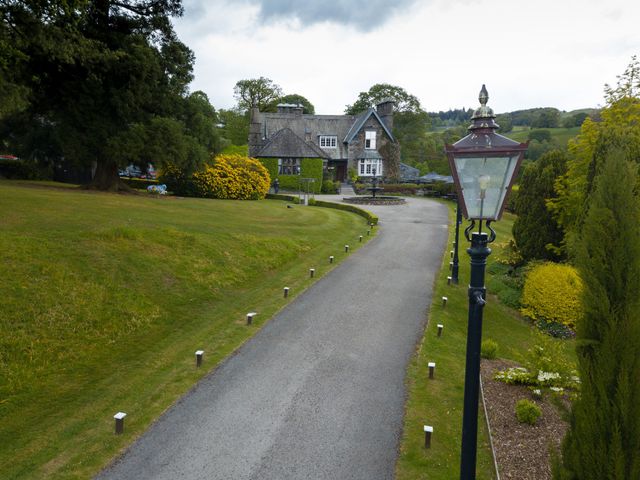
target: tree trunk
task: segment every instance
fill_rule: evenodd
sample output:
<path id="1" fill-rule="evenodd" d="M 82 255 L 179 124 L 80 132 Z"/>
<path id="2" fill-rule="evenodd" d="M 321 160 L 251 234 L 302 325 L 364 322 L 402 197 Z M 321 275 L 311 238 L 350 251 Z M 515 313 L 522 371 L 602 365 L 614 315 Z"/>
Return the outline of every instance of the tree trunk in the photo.
<path id="1" fill-rule="evenodd" d="M 85 186 L 86 188 L 104 191 L 132 193 L 135 191 L 122 181 L 119 176 L 116 162 L 111 160 L 98 160 L 95 174 L 91 182 Z"/>

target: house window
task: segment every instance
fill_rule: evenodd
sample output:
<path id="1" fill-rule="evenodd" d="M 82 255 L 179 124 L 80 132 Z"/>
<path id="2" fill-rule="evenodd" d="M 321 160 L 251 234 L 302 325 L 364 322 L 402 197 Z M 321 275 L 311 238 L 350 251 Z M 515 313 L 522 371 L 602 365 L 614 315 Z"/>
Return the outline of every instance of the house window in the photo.
<path id="1" fill-rule="evenodd" d="M 334 136 L 323 135 L 319 136 L 319 146 L 322 148 L 336 148 L 337 146 L 337 136 Z"/>
<path id="2" fill-rule="evenodd" d="M 365 149 L 376 149 L 376 132 L 374 131 L 365 131 Z"/>
<path id="3" fill-rule="evenodd" d="M 381 176 L 383 173 L 383 165 L 381 159 L 361 159 L 359 162 L 359 176 Z"/>
<path id="4" fill-rule="evenodd" d="M 300 172 L 300 158 L 278 158 L 278 171 L 279 175 L 298 175 Z"/>

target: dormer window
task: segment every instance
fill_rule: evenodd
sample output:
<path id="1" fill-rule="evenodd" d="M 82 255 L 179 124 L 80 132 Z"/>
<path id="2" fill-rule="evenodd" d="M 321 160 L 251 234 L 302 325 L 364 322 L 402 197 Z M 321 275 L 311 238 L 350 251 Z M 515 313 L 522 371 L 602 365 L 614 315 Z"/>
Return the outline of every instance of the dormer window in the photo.
<path id="1" fill-rule="evenodd" d="M 365 149 L 376 149 L 376 131 L 365 131 Z"/>
<path id="2" fill-rule="evenodd" d="M 336 148 L 337 146 L 337 136 L 326 135 L 323 135 L 319 136 L 319 146 L 322 148 Z"/>

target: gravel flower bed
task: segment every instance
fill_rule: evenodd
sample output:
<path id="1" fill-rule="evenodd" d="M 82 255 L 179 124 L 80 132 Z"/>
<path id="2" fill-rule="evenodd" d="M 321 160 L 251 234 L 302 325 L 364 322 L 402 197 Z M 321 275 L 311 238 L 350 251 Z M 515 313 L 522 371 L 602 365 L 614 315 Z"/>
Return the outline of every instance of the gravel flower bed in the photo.
<path id="1" fill-rule="evenodd" d="M 517 385 L 509 385 L 494 379 L 495 372 L 518 366 L 513 362 L 498 359 L 496 360 L 482 360 L 481 373 L 486 405 L 500 477 L 502 479 L 535 480 L 544 480 L 551 479 L 550 458 L 550 448 L 558 448 L 569 425 L 561 418 L 557 407 L 550 402 L 547 394 L 541 398 L 533 393 L 528 387 Z M 535 425 L 522 424 L 517 419 L 515 413 L 515 403 L 522 399 L 527 399 L 536 403 L 542 410 L 542 415 Z"/>

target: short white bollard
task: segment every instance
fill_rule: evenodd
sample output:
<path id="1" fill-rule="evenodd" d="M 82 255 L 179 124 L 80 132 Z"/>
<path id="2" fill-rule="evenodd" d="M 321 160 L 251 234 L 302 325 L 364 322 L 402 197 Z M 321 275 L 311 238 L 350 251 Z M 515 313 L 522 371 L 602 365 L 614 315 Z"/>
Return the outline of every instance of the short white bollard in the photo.
<path id="1" fill-rule="evenodd" d="M 447 285 L 450 285 L 452 280 L 452 277 L 451 276 L 447 276 Z"/>
<path id="2" fill-rule="evenodd" d="M 334 256 L 330 256 L 329 258 L 329 262 L 331 265 L 334 261 Z"/>
<path id="3" fill-rule="evenodd" d="M 253 319 L 257 314 L 256 312 L 249 312 L 246 317 L 247 325 L 252 325 Z"/>
<path id="4" fill-rule="evenodd" d="M 446 307 L 447 302 L 448 298 L 445 296 L 443 296 L 442 299 L 442 306 L 445 307 Z"/>
<path id="5" fill-rule="evenodd" d="M 368 230 L 367 232 L 367 236 L 370 236 L 371 230 Z"/>
<path id="6" fill-rule="evenodd" d="M 359 237 L 359 242 L 361 243 L 363 239 L 363 237 L 361 234 Z"/>
<path id="7" fill-rule="evenodd" d="M 449 262 L 449 270 L 452 271 L 453 266 L 453 262 Z"/>
<path id="8" fill-rule="evenodd" d="M 454 254 L 454 252 L 452 249 L 450 252 L 450 258 L 453 258 Z"/>
<path id="9" fill-rule="evenodd" d="M 345 252 L 347 252 L 348 254 L 349 249 L 349 245 L 345 245 Z"/>
<path id="10" fill-rule="evenodd" d="M 312 268 L 309 270 L 310 278 L 314 278 L 315 273 L 315 269 Z"/>
<path id="11" fill-rule="evenodd" d="M 431 439 L 433 431 L 433 427 L 431 426 L 424 425 L 425 439 L 425 448 L 428 449 L 431 447 Z"/>
<path id="12" fill-rule="evenodd" d="M 124 431 L 124 419 L 127 415 L 126 413 L 122 412 L 118 412 L 118 413 L 114 415 L 115 423 L 115 434 L 122 434 Z"/>
<path id="13" fill-rule="evenodd" d="M 437 336 L 440 337 L 442 336 L 443 328 L 443 324 L 437 324 Z"/>
<path id="14" fill-rule="evenodd" d="M 435 369 L 436 365 L 434 362 L 430 362 L 428 363 L 429 375 L 429 379 L 434 379 Z"/>
<path id="15" fill-rule="evenodd" d="M 284 298 L 287 298 L 289 294 L 289 289 L 290 291 L 289 287 L 284 287 L 284 291 L 283 289 L 284 294 Z"/>
<path id="16" fill-rule="evenodd" d="M 196 367 L 200 367 L 202 364 L 204 352 L 203 350 L 198 350 L 195 352 L 196 362 Z"/>

